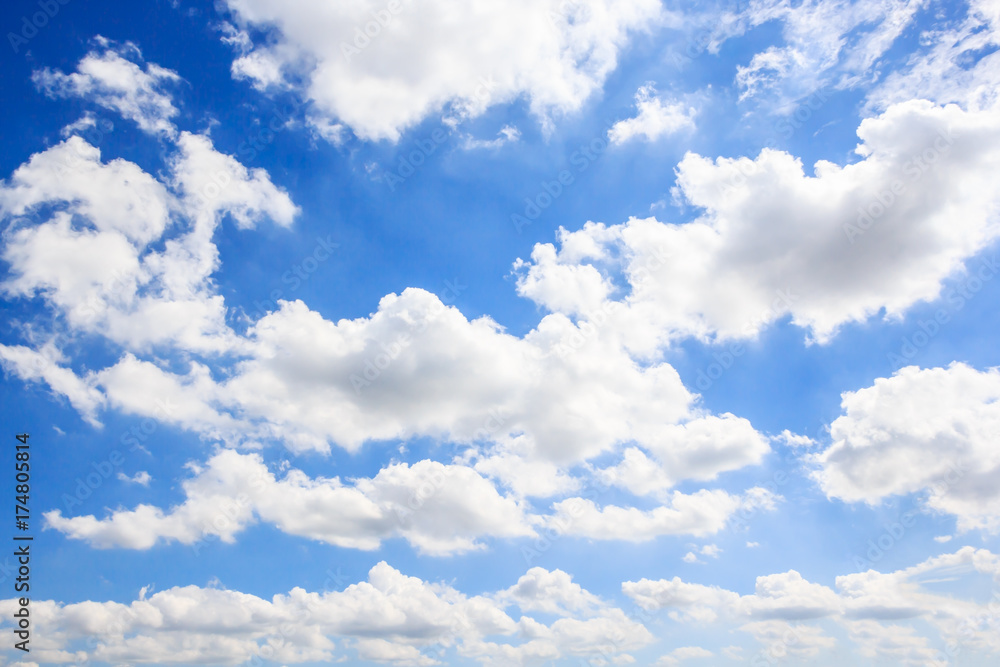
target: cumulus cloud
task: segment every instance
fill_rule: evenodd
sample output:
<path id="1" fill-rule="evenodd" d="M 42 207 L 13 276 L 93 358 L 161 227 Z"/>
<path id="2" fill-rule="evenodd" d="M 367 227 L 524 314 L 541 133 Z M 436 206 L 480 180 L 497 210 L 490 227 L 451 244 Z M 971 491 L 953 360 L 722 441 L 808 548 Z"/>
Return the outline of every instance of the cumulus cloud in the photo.
<path id="1" fill-rule="evenodd" d="M 232 543 L 236 535 L 258 519 L 276 526 L 284 532 L 343 547 L 373 550 L 389 537 L 403 537 L 421 552 L 438 555 L 463 552 L 482 547 L 476 539 L 487 536 L 512 537 L 535 535 L 521 504 L 498 494 L 493 485 L 468 467 L 447 465 L 427 460 L 410 465 L 401 462 L 382 469 L 375 477 L 358 479 L 347 485 L 338 478 L 310 478 L 298 470 L 290 470 L 279 480 L 264 464 L 260 456 L 225 450 L 208 460 L 204 467 L 192 465 L 195 475 L 183 482 L 185 501 L 167 511 L 145 504 L 130 510 L 116 510 L 104 519 L 89 516 L 63 517 L 59 509 L 44 514 L 47 526 L 99 548 L 120 547 L 145 550 L 164 540 L 190 544 L 209 537 Z"/>
<path id="2" fill-rule="evenodd" d="M 694 129 L 694 108 L 686 108 L 683 103 L 667 101 L 657 96 L 655 88 L 652 84 L 647 84 L 639 88 L 635 96 L 637 109 L 637 116 L 617 122 L 608 130 L 608 137 L 612 144 L 622 144 L 636 137 L 643 137 L 648 141 L 655 141 L 661 137 L 668 136 L 684 129 Z"/>
<path id="3" fill-rule="evenodd" d="M 80 61 L 75 72 L 68 74 L 47 68 L 34 72 L 33 79 L 36 85 L 52 97 L 82 97 L 105 108 L 112 110 L 133 121 L 145 132 L 171 137 L 177 133 L 172 120 L 179 112 L 173 103 L 169 88 L 180 81 L 178 74 L 152 63 L 143 65 L 141 53 L 130 41 L 121 46 L 99 36 L 95 41 L 100 48 L 90 52 Z"/>
<path id="4" fill-rule="evenodd" d="M 355 452 L 368 441 L 431 437 L 463 444 L 466 465 L 508 487 L 517 497 L 571 494 L 580 484 L 566 472 L 574 465 L 629 444 L 625 464 L 599 473 L 606 482 L 669 499 L 646 530 L 647 535 L 682 532 L 702 517 L 668 491 L 683 479 L 713 480 L 719 473 L 760 462 L 770 447 L 745 419 L 708 414 L 668 363 L 638 363 L 613 329 L 553 312 L 523 337 L 512 336 L 487 315 L 471 321 L 428 291 L 409 289 L 384 297 L 370 316 L 332 322 L 300 301 L 280 303 L 239 334 L 226 323 L 226 304 L 212 280 L 221 263 L 213 235 L 226 220 L 245 230 L 268 220 L 288 228 L 299 209 L 262 169 L 251 169 L 215 149 L 209 137 L 178 130 L 165 139 L 169 149 L 164 170 L 155 177 L 125 159 L 103 160 L 100 151 L 77 135 L 33 156 L 0 186 L 0 213 L 12 223 L 4 239 L 3 256 L 11 268 L 3 287 L 8 294 L 43 299 L 67 324 L 62 336 L 99 335 L 122 350 L 116 363 L 78 375 L 56 347 L 45 356 L 26 346 L 3 347 L 4 366 L 26 379 L 45 382 L 95 423 L 102 407 L 160 420 L 230 445 L 253 445 L 279 440 L 293 450 L 328 452 L 333 444 Z M 159 538 L 193 540 L 172 514 L 145 507 L 84 528 L 80 517 L 73 529 L 115 542 L 119 525 L 157 526 L 130 543 L 147 547 Z M 604 301 L 609 293 L 589 297 L 590 283 L 575 292 L 560 288 L 573 310 Z M 733 502 L 729 498 L 710 511 L 714 527 Z M 124 78 L 122 85 L 138 95 L 149 82 Z M 101 93 L 81 84 L 73 93 L 97 101 Z M 314 254 L 331 252 L 336 244 L 322 238 Z M 583 243 L 574 251 L 585 257 L 598 246 Z M 635 450 L 646 470 L 630 470 Z M 594 274 L 584 267 L 575 272 L 592 281 Z M 581 280 L 570 274 L 564 286 Z"/>
<path id="5" fill-rule="evenodd" d="M 720 490 L 703 490 L 689 495 L 674 491 L 661 506 L 646 511 L 613 505 L 600 507 L 590 498 L 572 497 L 552 504 L 552 514 L 539 514 L 518 495 L 503 495 L 491 482 L 469 466 L 425 460 L 387 465 L 374 477 L 346 480 L 310 476 L 292 468 L 280 478 L 268 468 L 259 454 L 243 454 L 227 449 L 215 454 L 204 465 L 189 463 L 193 475 L 182 482 L 184 502 L 166 509 L 143 503 L 130 510 L 118 508 L 101 519 L 93 515 L 64 516 L 60 509 L 44 513 L 46 526 L 98 548 L 148 549 L 160 543 L 177 542 L 190 545 L 211 538 L 233 543 L 237 535 L 258 521 L 269 523 L 283 532 L 342 547 L 366 550 L 378 549 L 387 538 L 403 538 L 422 554 L 441 556 L 483 549 L 485 538 L 536 538 L 536 527 L 543 525 L 558 534 L 606 540 L 645 541 L 663 535 L 707 535 L 719 532 L 738 509 L 772 510 L 776 498 L 764 489 L 754 488 L 739 496 Z M 563 608 L 578 612 L 599 600 L 585 594 L 561 572 L 547 573 L 535 568 L 502 596 L 529 609 L 554 613 Z M 134 479 L 121 474 L 121 478 L 146 485 L 150 479 L 139 474 Z M 716 557 L 719 548 L 709 544 L 700 553 Z"/>
<path id="6" fill-rule="evenodd" d="M 835 644 L 813 620 L 828 618 L 845 627 L 863 656 L 889 658 L 924 656 L 925 642 L 904 643 L 903 638 L 920 636 L 909 623 L 917 620 L 933 625 L 944 642 L 960 642 L 964 651 L 1000 654 L 1000 643 L 983 620 L 996 617 L 1000 596 L 990 601 L 954 592 L 971 590 L 984 581 L 1000 585 L 1000 557 L 986 550 L 965 547 L 954 553 L 934 557 L 909 568 L 884 574 L 871 570 L 836 577 L 836 589 L 810 582 L 795 571 L 757 577 L 754 593 L 745 596 L 719 587 L 685 582 L 678 577 L 671 579 L 630 581 L 622 583 L 622 591 L 646 611 L 667 610 L 669 618 L 682 623 L 712 624 L 720 621 L 729 625 L 742 623 L 740 629 L 753 635 L 767 649 L 780 645 L 799 657 L 814 657 Z M 945 593 L 935 585 L 945 581 L 956 581 L 956 588 Z M 917 651 L 911 654 L 902 651 L 906 646 Z"/>
<path id="7" fill-rule="evenodd" d="M 443 113 L 453 120 L 477 116 L 491 106 L 525 97 L 533 113 L 545 123 L 555 115 L 574 111 L 601 86 L 634 33 L 663 20 L 662 4 L 654 0 L 565 2 L 520 0 L 500 6 L 481 0 L 460 5 L 438 2 L 394 2 L 372 13 L 370 4 L 356 0 L 332 4 L 315 1 L 292 5 L 276 0 L 227 0 L 235 23 L 269 33 L 266 42 L 247 52 L 242 41 L 232 73 L 262 88 L 303 80 L 301 92 L 328 121 L 343 123 L 362 139 L 396 141 L 402 132 L 433 114 Z"/>
<path id="8" fill-rule="evenodd" d="M 497 599 L 502 602 L 506 601 L 517 604 L 522 611 L 533 611 L 563 616 L 592 615 L 605 604 L 597 597 L 590 593 L 574 582 L 569 574 L 560 570 L 549 571 L 539 567 L 533 567 L 511 587 L 497 594 Z"/>
<path id="9" fill-rule="evenodd" d="M 922 369 L 912 366 L 901 369 L 890 378 L 878 378 L 871 387 L 842 394 L 843 415 L 831 424 L 832 445 L 813 459 L 819 467 L 814 475 L 827 495 L 852 502 L 877 503 L 888 496 L 925 492 L 927 507 L 956 517 L 959 532 L 980 529 L 994 533 L 1000 530 L 1000 455 L 994 443 L 1000 424 L 1000 370 L 994 368 L 980 371 L 960 362 L 945 368 Z"/>
<path id="10" fill-rule="evenodd" d="M 692 222 L 671 225 L 649 217 L 611 226 L 591 222 L 576 232 L 560 231 L 560 250 L 548 244 L 537 245 L 530 261 L 519 264 L 518 292 L 555 312 L 576 316 L 606 310 L 608 325 L 632 351 L 654 354 L 660 345 L 688 336 L 711 340 L 755 337 L 761 328 L 786 316 L 820 342 L 828 341 L 845 323 L 863 321 L 879 313 L 895 318 L 917 303 L 938 298 L 943 282 L 997 236 L 1000 193 L 990 175 L 1000 166 L 1000 121 L 994 113 L 964 111 L 956 106 L 939 107 L 922 100 L 897 105 L 858 126 L 860 161 L 843 167 L 821 160 L 807 176 L 800 161 L 785 152 L 764 149 L 756 159 L 711 159 L 688 153 L 677 167 L 677 196 L 705 212 Z M 622 308 L 602 308 L 612 298 Z"/>
<path id="11" fill-rule="evenodd" d="M 547 521 L 548 525 L 560 534 L 579 536 L 595 539 L 613 539 L 640 542 L 651 540 L 659 536 L 684 534 L 703 536 L 719 532 L 737 510 L 743 508 L 768 510 L 774 508 L 775 496 L 764 489 L 757 487 L 748 490 L 744 496 L 734 495 L 722 490 L 701 490 L 689 495 L 676 491 L 668 495 L 663 504 L 650 510 L 612 505 L 601 507 L 588 498 L 574 497 L 553 504 L 555 512 Z"/>
<path id="12" fill-rule="evenodd" d="M 262 170 L 249 171 L 231 157 L 216 152 L 208 137 L 181 132 L 171 162 L 172 182 L 163 183 L 125 159 L 102 161 L 100 150 L 76 135 L 32 157 L 0 185 L 0 214 L 13 222 L 5 236 L 2 256 L 11 268 L 2 286 L 7 295 L 42 297 L 62 314 L 72 329 L 102 335 L 135 351 L 166 344 L 203 352 L 231 350 L 239 345 L 225 322 L 225 307 L 209 280 L 219 265 L 218 252 L 210 237 L 227 213 L 243 228 L 267 218 L 288 226 L 298 211 L 286 193 L 274 185 Z M 154 242 L 169 237 L 160 250 Z"/>
<path id="13" fill-rule="evenodd" d="M 32 623 L 46 639 L 46 646 L 37 651 L 44 662 L 169 662 L 173 664 L 237 664 L 262 659 L 284 664 L 370 660 L 400 665 L 436 665 L 453 653 L 476 658 L 483 664 L 509 664 L 510 658 L 612 657 L 618 659 L 654 640 L 643 624 L 614 607 L 604 606 L 584 619 L 566 615 L 547 626 L 526 615 L 515 622 L 490 595 L 467 596 L 444 583 L 427 582 L 404 574 L 382 561 L 370 569 L 366 580 L 329 592 L 309 592 L 298 587 L 268 599 L 224 588 L 190 586 L 170 588 L 128 603 L 88 601 L 66 604 L 49 600 L 32 600 Z M 6 627 L 16 607 L 16 600 L 0 602 Z M 597 599 L 577 586 L 574 594 L 590 601 Z M 536 568 L 533 576 L 544 578 L 549 574 Z"/>

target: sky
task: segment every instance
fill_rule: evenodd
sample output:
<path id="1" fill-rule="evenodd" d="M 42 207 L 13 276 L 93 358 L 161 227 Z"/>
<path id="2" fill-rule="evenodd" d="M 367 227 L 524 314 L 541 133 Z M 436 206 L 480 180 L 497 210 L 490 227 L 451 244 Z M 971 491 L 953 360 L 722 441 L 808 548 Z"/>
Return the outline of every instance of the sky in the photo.
<path id="1" fill-rule="evenodd" d="M 29 434 L 27 526 L 10 517 L 0 567 L 0 665 L 713 665 L 995 665 L 1000 651 L 1000 279 L 1000 1 L 455 0 L 250 0 L 123 2 L 16 0 L 4 4 L 0 122 L 0 341 L 3 491 L 16 495 L 17 434 Z M 18 563 L 16 537 L 30 537 L 30 590 L 17 589 Z M 29 643 L 16 633 L 26 607 Z"/>

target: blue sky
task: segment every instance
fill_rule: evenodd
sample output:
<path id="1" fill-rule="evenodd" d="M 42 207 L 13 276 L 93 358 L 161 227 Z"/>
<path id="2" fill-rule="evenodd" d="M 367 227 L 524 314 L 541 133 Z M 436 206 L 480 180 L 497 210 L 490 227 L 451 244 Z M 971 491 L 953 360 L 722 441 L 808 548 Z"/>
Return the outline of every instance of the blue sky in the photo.
<path id="1" fill-rule="evenodd" d="M 1000 7 L 995 0 L 854 2 L 594 0 L 488 3 L 237 0 L 135 4 L 53 0 L 5 4 L 0 211 L 0 286 L 6 488 L 13 490 L 14 434 L 31 433 L 31 652 L 3 645 L 0 664 L 385 665 L 993 665 L 1000 650 L 1000 503 L 998 311 Z M 0 562 L 4 633 L 17 609 L 11 556 Z"/>

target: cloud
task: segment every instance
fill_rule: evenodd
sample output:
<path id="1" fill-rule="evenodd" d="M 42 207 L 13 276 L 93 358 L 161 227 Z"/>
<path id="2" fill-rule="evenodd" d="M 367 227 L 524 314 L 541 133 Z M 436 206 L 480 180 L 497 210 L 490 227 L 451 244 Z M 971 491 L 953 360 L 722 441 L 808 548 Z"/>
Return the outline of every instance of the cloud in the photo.
<path id="1" fill-rule="evenodd" d="M 638 542 L 648 541 L 659 536 L 684 534 L 698 536 L 713 534 L 721 530 L 732 515 L 740 508 L 769 509 L 774 506 L 775 497 L 764 489 L 756 487 L 747 491 L 743 497 L 721 490 L 702 490 L 689 494 L 674 491 L 666 497 L 664 504 L 649 510 L 611 505 L 600 508 L 589 498 L 573 497 L 553 504 L 555 514 L 547 519 L 548 525 L 560 534 L 586 537 L 592 539 L 611 539 Z"/>
<path id="2" fill-rule="evenodd" d="M 87 601 L 66 604 L 49 600 L 32 600 L 32 622 L 48 639 L 39 656 L 44 662 L 169 662 L 173 664 L 236 664 L 262 659 L 281 664 L 369 660 L 401 665 L 436 665 L 452 652 L 479 659 L 482 664 L 507 664 L 511 656 L 548 658 L 605 656 L 617 659 L 654 641 L 645 626 L 615 608 L 605 606 L 595 615 L 582 619 L 564 615 L 548 626 L 524 615 L 516 623 L 490 595 L 468 596 L 446 584 L 429 582 L 405 575 L 382 560 L 370 569 L 365 580 L 329 592 L 309 592 L 299 587 L 267 599 L 225 588 L 189 586 L 171 588 L 128 603 Z M 17 600 L 2 600 L 0 604 L 4 619 L 11 619 Z M 595 600 L 590 593 L 577 588 L 576 595 Z"/>
<path id="3" fill-rule="evenodd" d="M 995 618 L 1000 593 L 988 601 L 979 596 L 969 598 L 967 592 L 992 579 L 994 587 L 1000 584 L 1000 557 L 984 549 L 965 547 L 954 553 L 934 557 L 909 568 L 884 574 L 872 570 L 836 577 L 836 590 L 806 580 L 796 571 L 757 577 L 754 594 L 743 595 L 718 587 L 685 582 L 678 577 L 672 579 L 628 581 L 622 584 L 622 591 L 644 610 L 668 610 L 669 618 L 683 623 L 740 625 L 740 630 L 753 634 L 769 653 L 777 646 L 798 657 L 814 657 L 835 644 L 833 638 L 825 636 L 821 628 L 807 622 L 828 617 L 845 628 L 866 657 L 905 657 L 904 646 L 917 649 L 913 656 L 924 656 L 925 641 L 907 643 L 899 640 L 915 635 L 913 625 L 900 625 L 897 621 L 918 619 L 937 629 L 943 641 L 960 641 L 964 650 L 1000 654 L 1000 644 L 983 619 Z M 945 591 L 937 585 L 944 581 L 956 583 Z"/>
<path id="4" fill-rule="evenodd" d="M 994 108 L 998 100 L 997 93 L 1000 88 L 1000 54 L 996 49 L 1000 44 L 1000 13 L 994 0 L 971 0 L 968 4 L 968 13 L 957 26 L 926 31 L 922 36 L 921 45 L 906 65 L 887 74 L 881 82 L 868 92 L 866 106 L 870 109 L 881 110 L 894 103 L 911 99 L 928 99 L 940 104 L 955 103 L 969 110 L 984 110 Z"/>
<path id="5" fill-rule="evenodd" d="M 179 113 L 168 90 L 169 86 L 177 84 L 181 79 L 176 73 L 152 63 L 142 66 L 142 57 L 138 48 L 130 42 L 120 45 L 98 36 L 95 41 L 101 49 L 89 52 L 78 64 L 76 72 L 68 74 L 47 68 L 35 72 L 32 77 L 36 85 L 52 97 L 82 97 L 104 108 L 112 110 L 133 121 L 145 132 L 168 137 L 176 136 L 176 128 L 171 120 Z"/>
<path id="6" fill-rule="evenodd" d="M 770 447 L 745 419 L 707 414 L 668 363 L 637 363 L 612 330 L 554 312 L 523 337 L 510 336 L 488 316 L 471 321 L 427 291 L 411 289 L 384 297 L 371 316 L 331 322 L 299 301 L 281 303 L 239 335 L 226 322 L 226 304 L 212 280 L 221 263 L 212 237 L 225 219 L 246 230 L 268 220 L 288 228 L 300 210 L 262 169 L 251 169 L 215 149 L 208 136 L 179 131 L 169 135 L 166 168 L 156 178 L 125 159 L 104 161 L 99 150 L 76 135 L 33 156 L 0 186 L 0 213 L 12 222 L 2 253 L 12 268 L 3 288 L 11 295 L 43 298 L 68 325 L 41 364 L 39 353 L 21 345 L 4 347 L 5 366 L 27 379 L 45 382 L 95 423 L 102 407 L 159 420 L 229 445 L 257 445 L 279 439 L 293 451 L 327 451 L 334 444 L 354 452 L 369 441 L 421 437 L 447 439 L 465 446 L 465 461 L 522 496 L 550 496 L 574 491 L 580 484 L 565 473 L 569 467 L 628 444 L 644 456 L 645 472 L 619 467 L 600 473 L 611 482 L 640 494 L 665 494 L 683 479 L 713 480 L 719 473 L 760 462 Z M 120 347 L 118 362 L 77 376 L 58 350 L 62 341 L 93 333 Z M 165 537 L 188 540 L 192 535 L 150 509 L 143 509 Z M 589 300 L 583 289 L 574 304 L 601 303 L 606 293 Z M 98 92 L 81 84 L 74 94 L 96 99 Z M 133 543 L 147 545 L 157 539 L 148 533 Z M 649 531 L 682 531 L 682 527 L 650 527 Z M 174 364 L 163 360 L 169 353 L 183 353 Z M 671 514 L 661 507 L 655 525 Z M 105 523 L 91 527 L 104 536 Z M 637 457 L 629 449 L 624 466 Z"/>
<path id="7" fill-rule="evenodd" d="M 146 471 L 140 471 L 131 477 L 122 472 L 117 473 L 117 479 L 127 483 L 132 483 L 147 487 L 152 479 L 151 475 Z"/>
<path id="8" fill-rule="evenodd" d="M 700 658 L 713 658 L 715 654 L 701 647 L 687 646 L 675 649 L 668 654 L 663 656 L 654 665 L 670 666 L 680 664 L 681 661 Z"/>
<path id="9" fill-rule="evenodd" d="M 664 20 L 661 5 L 656 0 L 598 1 L 582 3 L 516 1 L 501 7 L 482 0 L 459 6 L 441 2 L 393 2 L 373 12 L 369 4 L 354 0 L 333 5 L 317 2 L 290 4 L 273 0 L 227 0 L 235 23 L 267 33 L 266 42 L 245 53 L 242 45 L 232 70 L 235 77 L 249 79 L 259 88 L 294 85 L 293 81 L 302 80 L 300 92 L 311 101 L 315 114 L 347 126 L 361 139 L 397 141 L 401 133 L 432 115 L 444 113 L 455 122 L 478 115 L 490 107 L 524 97 L 532 112 L 546 124 L 555 115 L 576 111 L 603 84 L 632 35 Z"/>
<path id="10" fill-rule="evenodd" d="M 98 409 L 103 406 L 105 400 L 101 393 L 85 380 L 78 377 L 71 369 L 59 365 L 64 360 L 60 352 L 52 345 L 46 345 L 39 351 L 20 345 L 11 346 L 0 344 L 0 364 L 7 372 L 14 373 L 24 381 L 40 381 L 46 383 L 56 395 L 64 396 L 77 411 L 90 423 L 95 426 L 100 426 L 97 416 Z"/>
<path id="11" fill-rule="evenodd" d="M 482 148 L 493 149 L 499 148 L 508 143 L 514 143 L 520 140 L 521 134 L 519 130 L 515 127 L 510 125 L 505 125 L 497 134 L 497 138 L 490 140 L 481 140 L 470 137 L 466 137 L 463 147 L 466 149 L 478 149 Z"/>
<path id="12" fill-rule="evenodd" d="M 1000 530 L 1000 458 L 995 445 L 995 435 L 1000 426 L 1000 369 L 977 370 L 957 361 L 946 368 L 922 369 L 912 366 L 901 369 L 890 378 L 878 378 L 871 387 L 842 394 L 843 414 L 831 424 L 832 445 L 813 459 L 819 467 L 814 476 L 828 496 L 851 502 L 862 501 L 873 504 L 888 496 L 927 492 L 926 503 L 932 509 L 956 516 L 959 532 L 980 529 L 993 533 Z"/>
<path id="13" fill-rule="evenodd" d="M 32 157 L 0 185 L 0 214 L 13 223 L 5 237 L 2 256 L 11 268 L 2 286 L 6 294 L 27 297 L 41 296 L 58 311 L 73 331 L 99 334 L 134 351 L 144 351 L 157 344 L 204 352 L 234 351 L 240 344 L 225 322 L 225 304 L 214 292 L 211 276 L 219 266 L 218 251 L 210 237 L 226 214 L 245 229 L 267 218 L 288 227 L 298 211 L 285 192 L 273 184 L 263 170 L 248 170 L 231 157 L 217 152 L 208 137 L 181 132 L 169 160 L 169 176 L 164 183 L 123 158 L 102 162 L 100 150 L 76 135 Z"/>
<path id="14" fill-rule="evenodd" d="M 639 88 L 635 96 L 638 115 L 632 118 L 616 122 L 607 133 L 611 144 L 621 144 L 640 136 L 651 142 L 663 137 L 674 134 L 684 129 L 694 129 L 694 108 L 686 108 L 682 103 L 666 101 L 656 95 L 655 87 L 650 83 Z"/>
<path id="15" fill-rule="evenodd" d="M 661 346 L 689 336 L 705 340 L 754 338 L 762 327 L 788 316 L 818 342 L 828 342 L 844 324 L 863 321 L 880 313 L 897 318 L 918 302 L 937 299 L 944 280 L 963 269 L 964 263 L 997 237 L 1000 191 L 988 175 L 1000 167 L 1000 120 L 993 113 L 964 111 L 956 106 L 939 107 L 923 100 L 891 106 L 883 115 L 864 120 L 858 128 L 860 161 L 842 167 L 820 160 L 809 177 L 798 160 L 785 152 L 764 149 L 756 159 L 710 159 L 688 153 L 677 167 L 677 196 L 705 212 L 690 223 L 672 224 L 649 218 L 611 226 L 590 222 L 577 232 L 559 231 L 560 250 L 546 244 L 536 245 L 531 262 L 519 263 L 518 291 L 548 309 L 571 316 L 608 311 L 606 329 L 635 353 L 654 356 Z"/>
<path id="16" fill-rule="evenodd" d="M 93 516 L 63 517 L 59 509 L 44 513 L 47 526 L 98 548 L 120 547 L 146 550 L 160 542 L 191 544 L 210 537 L 229 542 L 259 518 L 287 533 L 347 548 L 374 550 L 390 537 L 403 537 L 422 553 L 442 555 L 483 548 L 477 540 L 485 536 L 514 537 L 535 535 L 520 504 L 498 494 L 493 485 L 468 467 L 447 465 L 427 460 L 412 464 L 398 463 L 384 468 L 374 477 L 357 479 L 347 486 L 337 478 L 310 478 L 298 470 L 290 470 L 279 480 L 264 464 L 260 456 L 225 450 L 210 458 L 204 466 L 191 465 L 195 475 L 182 483 L 186 500 L 167 511 L 145 504 L 130 510 L 118 509 L 102 520 Z"/>
<path id="17" fill-rule="evenodd" d="M 549 571 L 539 567 L 534 567 L 518 579 L 517 584 L 497 594 L 498 601 L 517 604 L 522 611 L 530 612 L 534 611 L 562 616 L 591 615 L 605 605 L 600 599 L 582 588 L 579 584 L 573 582 L 570 575 L 560 570 Z"/>
<path id="18" fill-rule="evenodd" d="M 858 0 L 810 1 L 794 4 L 773 0 L 751 3 L 738 22 L 739 29 L 722 22 L 716 30 L 722 36 L 728 36 L 773 21 L 780 21 L 784 44 L 770 46 L 752 57 L 749 64 L 737 67 L 736 82 L 741 91 L 740 99 L 770 95 L 778 112 L 789 112 L 793 102 L 825 86 L 852 87 L 876 77 L 872 69 L 896 40 L 913 22 L 917 13 L 926 3 L 922 0 L 894 0 L 883 3 L 871 3 Z"/>

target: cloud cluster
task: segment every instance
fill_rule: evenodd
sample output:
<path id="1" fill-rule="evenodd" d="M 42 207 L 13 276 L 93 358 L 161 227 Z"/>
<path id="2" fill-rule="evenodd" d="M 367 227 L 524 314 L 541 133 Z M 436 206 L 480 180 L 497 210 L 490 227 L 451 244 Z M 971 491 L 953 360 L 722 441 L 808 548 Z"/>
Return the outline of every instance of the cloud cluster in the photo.
<path id="1" fill-rule="evenodd" d="M 878 378 L 871 387 L 843 394 L 843 415 L 831 423 L 832 446 L 811 458 L 818 466 L 814 476 L 828 496 L 854 502 L 877 503 L 889 496 L 923 492 L 928 508 L 956 516 L 959 532 L 980 529 L 995 533 L 1000 530 L 1000 454 L 996 446 L 996 434 L 1000 428 L 1000 369 L 980 371 L 960 362 L 945 368 L 920 369 L 914 366 L 903 368 L 889 378 Z"/>
<path id="2" fill-rule="evenodd" d="M 268 599 L 219 587 L 178 586 L 128 603 L 87 601 L 67 604 L 49 600 L 32 600 L 32 619 L 39 636 L 45 637 L 45 647 L 31 649 L 41 662 L 131 662 L 185 664 L 237 664 L 260 659 L 286 664 L 351 660 L 368 660 L 401 666 L 441 664 L 441 658 L 454 653 L 478 659 L 481 664 L 527 664 L 533 655 L 548 658 L 606 656 L 628 661 L 628 651 L 648 645 L 653 639 L 642 623 L 604 603 L 572 582 L 566 573 L 535 568 L 512 588 L 497 595 L 467 596 L 449 586 L 409 577 L 382 561 L 370 569 L 367 580 L 328 592 L 308 592 L 298 587 Z M 552 603 L 533 592 L 526 578 L 560 583 L 546 591 L 564 590 L 560 600 L 571 609 L 548 626 L 524 614 L 516 622 L 507 610 L 531 611 Z M 17 601 L 0 601 L 5 626 L 9 625 Z M 573 599 L 586 601 L 584 610 Z"/>
<path id="3" fill-rule="evenodd" d="M 615 226 L 591 223 L 572 233 L 561 229 L 559 250 L 549 244 L 536 245 L 530 262 L 520 262 L 518 292 L 554 312 L 580 317 L 609 311 L 607 330 L 616 331 L 626 346 L 639 353 L 653 354 L 660 346 L 690 335 L 705 340 L 755 337 L 762 327 L 788 316 L 815 340 L 826 342 L 846 323 L 863 321 L 879 313 L 898 317 L 916 303 L 937 298 L 943 282 L 997 236 L 1000 192 L 990 175 L 1000 168 L 1000 122 L 996 114 L 936 106 L 923 100 L 894 105 L 879 116 L 864 120 L 858 128 L 860 161 L 843 166 L 820 160 L 808 176 L 799 160 L 784 152 L 766 149 L 756 158 L 712 159 L 688 153 L 677 167 L 677 198 L 705 211 L 695 220 L 681 225 L 636 218 Z M 611 309 L 605 305 L 612 299 L 627 307 Z"/>
<path id="4" fill-rule="evenodd" d="M 738 625 L 765 646 L 764 654 L 782 655 L 776 647 L 803 658 L 816 657 L 823 650 L 833 647 L 835 642 L 816 621 L 829 618 L 844 627 L 865 657 L 896 660 L 898 664 L 926 664 L 927 659 L 942 659 L 944 652 L 932 650 L 926 637 L 911 623 L 924 622 L 937 629 L 949 655 L 975 653 L 1000 654 L 1000 643 L 993 629 L 1000 617 L 1000 592 L 987 599 L 948 594 L 926 584 L 956 579 L 975 586 L 992 585 L 995 592 L 1000 590 L 1000 557 L 986 550 L 965 547 L 954 553 L 933 557 L 917 565 L 896 572 L 880 573 L 873 570 L 835 577 L 836 590 L 807 580 L 795 571 L 757 577 L 755 592 L 745 596 L 719 587 L 683 582 L 678 576 L 672 579 L 628 581 L 622 584 L 622 591 L 645 610 L 668 610 L 669 617 L 681 623 L 713 624 L 719 622 Z"/>
<path id="5" fill-rule="evenodd" d="M 453 120 L 477 116 L 491 106 L 523 97 L 544 124 L 555 115 L 576 111 L 603 83 L 633 34 L 665 21 L 661 3 L 655 0 L 574 0 L 516 1 L 499 6 L 484 0 L 463 3 L 392 1 L 379 6 L 357 0 L 332 4 L 317 1 L 290 4 L 276 0 L 226 0 L 235 22 L 242 28 L 267 33 L 263 43 L 252 47 L 248 36 L 226 38 L 241 49 L 232 67 L 234 76 L 251 80 L 259 88 L 290 86 L 312 102 L 317 124 L 348 126 L 360 139 L 397 141 L 401 132 L 434 114 L 444 113 Z"/>
<path id="6" fill-rule="evenodd" d="M 718 533 L 739 508 L 772 509 L 775 496 L 760 488 L 749 489 L 743 497 L 720 490 L 704 490 L 688 495 L 676 492 L 667 497 L 662 506 L 646 511 L 609 505 L 600 509 L 591 498 L 571 497 L 553 504 L 551 515 L 538 515 L 522 497 L 501 494 L 493 483 L 468 466 L 424 460 L 414 463 L 393 463 L 381 469 L 374 477 L 343 481 L 338 478 L 311 477 L 293 468 L 279 478 L 265 465 L 261 456 L 223 449 L 204 464 L 188 464 L 194 475 L 182 483 L 185 501 L 167 510 L 143 503 L 131 510 L 117 509 L 100 519 L 92 515 L 64 516 L 60 509 L 44 513 L 46 526 L 98 548 L 148 549 L 159 543 L 193 544 L 209 538 L 232 543 L 237 535 L 258 520 L 273 525 L 283 532 L 346 548 L 375 550 L 387 539 L 401 537 L 422 554 L 449 555 L 484 548 L 483 538 L 537 538 L 536 527 L 547 526 L 557 534 L 608 540 L 646 541 L 662 535 L 704 535 Z M 566 580 L 524 582 L 508 593 L 518 599 L 541 586 L 568 588 Z"/>

